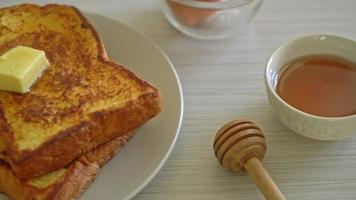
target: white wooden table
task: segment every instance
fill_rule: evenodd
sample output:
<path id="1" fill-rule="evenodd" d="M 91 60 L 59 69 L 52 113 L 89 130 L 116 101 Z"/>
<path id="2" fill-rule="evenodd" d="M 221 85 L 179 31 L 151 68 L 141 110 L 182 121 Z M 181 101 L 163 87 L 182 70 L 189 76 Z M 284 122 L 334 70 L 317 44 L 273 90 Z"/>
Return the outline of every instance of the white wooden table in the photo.
<path id="1" fill-rule="evenodd" d="M 136 197 L 137 200 L 164 199 L 227 199 L 251 200 L 263 199 L 247 174 L 231 174 L 222 169 L 215 160 L 212 149 L 213 138 L 218 128 L 229 120 L 242 117 L 252 120 L 262 128 L 267 136 L 269 147 L 264 164 L 280 187 L 287 199 L 319 200 L 356 200 L 356 137 L 336 142 L 319 142 L 304 138 L 293 133 L 286 128 L 277 120 L 268 104 L 264 87 L 263 73 L 266 62 L 273 50 L 283 42 L 304 34 L 315 33 L 334 33 L 356 38 L 356 0 L 266 0 L 258 16 L 250 26 L 234 37 L 218 41 L 200 41 L 183 35 L 172 28 L 161 13 L 158 0 L 113 0 L 101 1 L 87 0 L 71 1 L 59 1 L 76 5 L 82 10 L 102 14 L 129 24 L 150 37 L 166 52 L 173 62 L 182 82 L 185 101 L 185 112 L 182 129 L 174 151 L 163 168 L 153 181 Z M 0 6 L 14 4 L 13 0 L 1 0 Z M 45 3 L 45 1 L 35 1 L 39 3 Z"/>

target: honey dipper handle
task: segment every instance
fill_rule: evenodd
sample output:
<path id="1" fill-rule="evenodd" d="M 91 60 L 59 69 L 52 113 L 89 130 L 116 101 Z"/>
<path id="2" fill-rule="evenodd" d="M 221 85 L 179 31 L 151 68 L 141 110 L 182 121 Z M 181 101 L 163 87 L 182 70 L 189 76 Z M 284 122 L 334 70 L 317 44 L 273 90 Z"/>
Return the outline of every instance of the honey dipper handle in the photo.
<path id="1" fill-rule="evenodd" d="M 246 170 L 250 175 L 253 179 L 263 194 L 266 200 L 285 200 L 285 198 L 269 174 L 265 169 L 261 163 L 257 158 L 251 158 L 244 165 Z"/>

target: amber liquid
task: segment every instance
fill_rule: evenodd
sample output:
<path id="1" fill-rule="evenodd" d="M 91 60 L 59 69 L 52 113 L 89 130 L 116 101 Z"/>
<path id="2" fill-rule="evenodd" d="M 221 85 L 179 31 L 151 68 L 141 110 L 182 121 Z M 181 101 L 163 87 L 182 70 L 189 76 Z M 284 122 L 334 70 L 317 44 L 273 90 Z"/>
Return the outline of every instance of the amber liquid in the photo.
<path id="1" fill-rule="evenodd" d="M 299 110 L 314 115 L 326 117 L 339 117 L 352 115 L 356 115 L 356 64 L 342 58 L 328 55 L 316 55 L 314 56 L 302 57 L 287 64 L 282 72 L 277 84 L 277 92 L 280 97 L 290 105 Z"/>

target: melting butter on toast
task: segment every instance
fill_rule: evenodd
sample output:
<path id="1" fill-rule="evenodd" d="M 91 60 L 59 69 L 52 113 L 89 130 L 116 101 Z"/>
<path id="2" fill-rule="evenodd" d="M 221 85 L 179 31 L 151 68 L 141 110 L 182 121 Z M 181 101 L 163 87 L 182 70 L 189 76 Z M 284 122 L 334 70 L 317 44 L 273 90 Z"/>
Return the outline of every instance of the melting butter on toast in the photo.
<path id="1" fill-rule="evenodd" d="M 39 176 L 61 168 L 67 165 L 80 155 L 89 151 L 99 145 L 126 134 L 155 116 L 161 111 L 161 98 L 157 89 L 124 67 L 109 59 L 105 51 L 103 44 L 94 28 L 82 14 L 75 7 L 53 4 L 39 6 L 31 4 L 22 4 L 0 9 L 0 55 L 14 47 L 22 45 L 45 51 L 51 66 L 45 71 L 41 77 L 32 87 L 31 91 L 25 94 L 18 94 L 10 92 L 0 91 L 0 135 L 5 145 L 11 167 L 17 177 L 26 178 Z"/>

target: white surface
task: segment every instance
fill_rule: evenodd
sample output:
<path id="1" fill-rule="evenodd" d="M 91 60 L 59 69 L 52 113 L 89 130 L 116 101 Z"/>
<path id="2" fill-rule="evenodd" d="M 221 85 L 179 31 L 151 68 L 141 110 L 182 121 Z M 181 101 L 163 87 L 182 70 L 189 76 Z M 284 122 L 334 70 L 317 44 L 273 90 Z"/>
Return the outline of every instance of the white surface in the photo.
<path id="1" fill-rule="evenodd" d="M 261 196 L 246 172 L 234 175 L 223 170 L 216 161 L 213 154 L 212 144 L 215 133 L 224 123 L 235 118 L 244 117 L 256 122 L 266 134 L 268 146 L 264 164 L 288 200 L 356 200 L 356 137 L 334 142 L 320 142 L 308 139 L 291 132 L 278 121 L 268 103 L 263 78 L 266 62 L 276 47 L 285 42 L 302 35 L 321 32 L 339 34 L 356 39 L 356 0 L 266 0 L 262 6 L 261 11 L 249 28 L 234 37 L 219 41 L 201 41 L 184 36 L 169 25 L 159 8 L 159 3 L 155 0 L 68 0 L 63 2 L 76 5 L 83 10 L 102 14 L 124 22 L 149 36 L 165 51 L 172 61 L 180 77 L 184 91 L 185 109 L 183 124 L 177 143 L 172 154 L 162 169 L 149 185 L 134 200 L 262 200 Z M 14 4 L 14 0 L 1 0 L 0 5 Z M 107 195 L 99 199 L 110 199 Z"/>
<path id="2" fill-rule="evenodd" d="M 309 138 L 321 140 L 335 140 L 342 139 L 348 136 L 356 133 L 356 114 L 354 115 L 343 117 L 322 117 L 309 114 L 294 108 L 277 95 L 276 87 L 279 74 L 287 64 L 298 58 L 310 55 L 324 54 L 327 55 L 333 55 L 344 58 L 356 63 L 356 41 L 346 38 L 334 35 L 320 34 L 313 34 L 304 36 L 285 43 L 279 47 L 274 51 L 267 64 L 265 72 L 265 82 L 267 90 L 267 94 L 271 105 L 278 118 L 289 128 L 299 134 Z"/>

